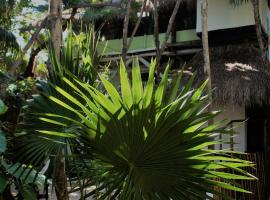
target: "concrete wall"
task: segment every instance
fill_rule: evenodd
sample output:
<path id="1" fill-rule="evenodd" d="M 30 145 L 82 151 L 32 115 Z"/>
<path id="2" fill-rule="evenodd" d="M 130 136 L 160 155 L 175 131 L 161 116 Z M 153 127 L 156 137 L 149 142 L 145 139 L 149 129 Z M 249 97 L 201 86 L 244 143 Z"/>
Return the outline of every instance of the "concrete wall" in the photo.
<path id="1" fill-rule="evenodd" d="M 241 120 L 245 119 L 245 107 L 233 106 L 226 106 L 222 108 L 216 108 L 224 111 L 214 120 L 217 121 L 223 120 L 225 119 L 229 121 L 229 122 L 233 120 Z M 233 123 L 234 129 L 237 133 L 238 134 L 233 137 L 233 141 L 238 144 L 234 144 L 234 150 L 244 152 L 246 151 L 246 126 L 245 122 L 239 122 L 237 123 Z M 231 136 L 223 134 L 225 135 L 222 135 L 222 139 L 226 142 L 230 142 L 230 137 Z M 223 144 L 222 147 L 222 149 L 228 149 L 230 148 L 230 144 Z M 220 149 L 220 147 L 219 145 L 214 148 L 219 149 Z"/>
<path id="2" fill-rule="evenodd" d="M 209 18 L 209 23 L 208 21 L 209 26 L 208 28 L 210 31 L 223 29 L 234 28 L 244 26 L 253 25 L 255 24 L 252 5 L 250 1 L 241 5 L 237 6 L 232 5 L 229 0 L 208 0 L 209 4 L 209 8 L 208 12 Z M 267 0 L 260 0 L 260 8 L 262 20 L 262 23 L 266 29 L 267 26 L 267 15 L 268 11 Z M 197 32 L 201 32 L 201 12 L 200 1 L 198 0 L 197 3 L 197 25 L 196 30 Z"/>

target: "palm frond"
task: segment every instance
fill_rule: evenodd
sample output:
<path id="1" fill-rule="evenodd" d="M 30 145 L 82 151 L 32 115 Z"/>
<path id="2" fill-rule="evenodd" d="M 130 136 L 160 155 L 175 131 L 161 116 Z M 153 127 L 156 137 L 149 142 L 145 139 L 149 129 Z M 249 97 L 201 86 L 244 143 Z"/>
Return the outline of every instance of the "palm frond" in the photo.
<path id="1" fill-rule="evenodd" d="M 0 28 L 0 52 L 4 51 L 7 52 L 9 50 L 13 51 L 17 51 L 19 50 L 19 46 L 17 42 L 16 38 L 13 33 L 1 27 Z"/>

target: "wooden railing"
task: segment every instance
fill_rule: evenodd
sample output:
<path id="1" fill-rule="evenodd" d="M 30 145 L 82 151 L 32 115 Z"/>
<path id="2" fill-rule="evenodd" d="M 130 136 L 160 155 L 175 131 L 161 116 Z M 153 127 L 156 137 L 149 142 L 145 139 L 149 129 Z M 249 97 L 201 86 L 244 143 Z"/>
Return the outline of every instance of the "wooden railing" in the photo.
<path id="1" fill-rule="evenodd" d="M 249 167 L 245 168 L 246 171 L 251 174 L 258 178 L 258 180 L 245 180 L 237 181 L 236 183 L 240 187 L 248 191 L 252 192 L 252 194 L 248 194 L 223 190 L 217 188 L 217 190 L 221 191 L 226 194 L 232 198 L 236 200 L 269 200 L 270 190 L 270 182 L 269 184 L 270 174 L 269 164 L 270 162 L 269 157 L 270 156 L 264 153 L 251 153 L 253 154 L 249 154 L 241 155 L 240 158 L 246 160 L 250 161 L 255 163 L 256 167 Z M 221 200 L 223 199 L 218 197 L 214 199 Z M 234 171 L 230 171 L 231 174 Z"/>

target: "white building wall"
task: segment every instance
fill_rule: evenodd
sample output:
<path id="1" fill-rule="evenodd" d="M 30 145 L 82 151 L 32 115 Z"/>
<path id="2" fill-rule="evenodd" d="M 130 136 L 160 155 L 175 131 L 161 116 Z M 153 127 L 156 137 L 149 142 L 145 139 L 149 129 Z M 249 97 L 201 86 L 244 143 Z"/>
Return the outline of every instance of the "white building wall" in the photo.
<path id="1" fill-rule="evenodd" d="M 267 0 L 261 0 L 260 3 L 260 12 L 261 20 L 263 27 L 267 33 L 269 30 L 268 20 L 269 12 L 268 4 Z"/>
<path id="2" fill-rule="evenodd" d="M 233 120 L 243 120 L 246 118 L 245 111 L 245 107 L 235 106 L 225 106 L 222 108 L 216 108 L 224 111 L 220 114 L 220 115 L 216 117 L 214 121 L 228 120 L 228 122 L 232 121 Z M 236 151 L 245 152 L 246 150 L 246 126 L 245 122 L 240 122 L 236 123 L 233 123 L 235 133 L 236 131 L 238 135 L 234 135 L 233 140 L 236 144 L 234 144 L 234 150 Z M 222 139 L 226 142 L 230 142 L 230 135 L 224 135 L 226 134 L 222 135 Z M 230 149 L 230 144 L 223 144 L 222 147 L 222 149 Z M 220 146 L 218 145 L 214 148 L 219 149 L 220 149 Z"/>
<path id="3" fill-rule="evenodd" d="M 233 28 L 244 26 L 254 25 L 255 24 L 252 5 L 250 1 L 241 5 L 237 6 L 230 4 L 230 0 L 208 0 L 208 6 L 209 4 L 208 13 L 208 27 L 209 31 Z M 262 24 L 266 27 L 267 27 L 267 10 L 268 12 L 267 0 L 260 0 L 260 7 L 262 20 Z M 201 10 L 200 1 L 198 0 L 197 3 L 197 25 L 196 30 L 197 32 L 201 32 Z"/>

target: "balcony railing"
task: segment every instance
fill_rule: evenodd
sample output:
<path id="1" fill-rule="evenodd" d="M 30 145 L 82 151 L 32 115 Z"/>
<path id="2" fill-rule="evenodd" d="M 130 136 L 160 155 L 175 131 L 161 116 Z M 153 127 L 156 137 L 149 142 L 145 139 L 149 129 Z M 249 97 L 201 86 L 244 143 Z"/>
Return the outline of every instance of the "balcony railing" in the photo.
<path id="1" fill-rule="evenodd" d="M 154 45 L 153 35 L 146 35 L 142 36 L 138 36 L 134 37 L 133 41 L 129 50 L 129 53 L 141 52 L 150 51 L 155 49 L 155 43 Z M 106 40 L 101 42 L 100 45 L 100 50 L 103 50 L 105 47 L 104 55 L 118 55 L 121 53 L 122 47 L 122 39 L 116 39 L 112 40 Z M 200 40 L 200 39 L 197 35 L 195 29 L 188 29 L 190 30 L 186 30 L 178 31 L 176 33 L 176 43 L 182 43 L 196 41 Z M 165 33 L 162 33 L 158 35 L 161 43 L 163 42 L 165 37 Z M 168 43 L 170 43 L 171 39 L 172 38 L 169 38 Z"/>

